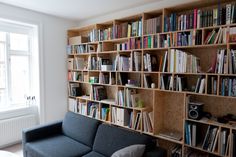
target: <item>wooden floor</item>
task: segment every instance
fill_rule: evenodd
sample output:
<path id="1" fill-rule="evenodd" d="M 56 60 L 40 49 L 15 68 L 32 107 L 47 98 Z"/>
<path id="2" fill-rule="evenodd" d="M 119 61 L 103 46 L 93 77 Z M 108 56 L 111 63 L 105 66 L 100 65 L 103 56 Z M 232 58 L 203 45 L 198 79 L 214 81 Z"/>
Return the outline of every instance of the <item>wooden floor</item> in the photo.
<path id="1" fill-rule="evenodd" d="M 22 145 L 20 144 L 16 144 L 2 149 L 0 150 L 3 150 L 8 151 L 13 153 L 19 156 L 19 157 L 23 157 Z"/>

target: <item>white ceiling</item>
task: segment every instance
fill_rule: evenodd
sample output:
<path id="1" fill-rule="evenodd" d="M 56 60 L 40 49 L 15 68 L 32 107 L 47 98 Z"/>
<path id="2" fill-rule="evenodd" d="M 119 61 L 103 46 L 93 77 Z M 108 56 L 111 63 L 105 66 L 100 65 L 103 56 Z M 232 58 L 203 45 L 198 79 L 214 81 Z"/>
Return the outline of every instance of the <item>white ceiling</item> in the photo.
<path id="1" fill-rule="evenodd" d="M 162 0 L 0 0 L 0 2 L 11 5 L 40 12 L 48 14 L 65 18 L 73 20 L 82 20 L 98 16 L 109 14 L 109 13 L 123 10 L 128 9 L 133 7 L 137 7 L 142 5 L 154 2 L 160 1 Z"/>

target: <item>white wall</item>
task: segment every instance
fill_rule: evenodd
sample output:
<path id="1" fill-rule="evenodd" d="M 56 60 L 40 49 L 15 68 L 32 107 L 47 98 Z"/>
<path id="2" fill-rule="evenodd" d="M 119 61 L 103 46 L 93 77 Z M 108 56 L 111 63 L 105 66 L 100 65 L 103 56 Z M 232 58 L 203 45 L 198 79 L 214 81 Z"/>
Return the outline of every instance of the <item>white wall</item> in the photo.
<path id="1" fill-rule="evenodd" d="M 167 8 L 173 6 L 181 5 L 182 4 L 194 2 L 198 1 L 202 1 L 200 0 L 161 0 L 163 1 L 159 1 L 140 6 L 141 7 L 136 7 L 125 10 L 123 10 L 116 12 L 108 13 L 108 14 L 97 17 L 95 17 L 80 21 L 78 21 L 77 25 L 78 27 L 87 26 L 92 24 L 104 22 L 109 21 L 114 19 L 118 19 L 120 18 L 129 16 L 137 14 L 154 10 L 158 10 L 163 8 Z"/>
<path id="2" fill-rule="evenodd" d="M 40 25 L 39 26 L 40 35 L 40 59 L 41 63 L 40 68 L 40 72 L 42 77 L 39 79 L 44 83 L 41 87 L 41 95 L 44 99 L 41 103 L 42 106 L 46 107 L 41 109 L 42 113 L 45 113 L 42 118 L 42 122 L 48 122 L 60 119 L 62 119 L 64 115 L 67 110 L 67 83 L 66 60 L 66 32 L 68 28 L 75 26 L 75 22 L 68 20 L 31 11 L 3 4 L 0 3 L 0 18 L 2 18 Z"/>

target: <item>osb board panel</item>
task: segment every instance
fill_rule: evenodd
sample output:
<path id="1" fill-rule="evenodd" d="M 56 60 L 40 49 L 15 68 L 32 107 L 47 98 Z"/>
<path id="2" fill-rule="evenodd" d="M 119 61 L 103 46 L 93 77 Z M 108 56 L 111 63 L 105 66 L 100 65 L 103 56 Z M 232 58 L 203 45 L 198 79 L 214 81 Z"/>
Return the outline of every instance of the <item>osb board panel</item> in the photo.
<path id="1" fill-rule="evenodd" d="M 107 93 L 108 99 L 115 99 L 116 97 L 117 91 L 117 87 L 113 86 L 104 86 L 106 87 L 106 91 Z"/>
<path id="2" fill-rule="evenodd" d="M 140 96 L 141 99 L 144 103 L 144 107 L 150 109 L 154 108 L 153 107 L 153 98 L 154 94 L 153 96 L 153 91 L 149 90 L 145 90 L 139 89 L 138 88 L 137 93 L 141 95 Z"/>
<path id="3" fill-rule="evenodd" d="M 115 43 L 109 42 L 105 42 L 107 43 L 103 43 L 103 51 L 111 51 L 116 50 L 116 46 Z"/>
<path id="4" fill-rule="evenodd" d="M 155 94 L 154 108 L 154 112 L 155 130 L 155 134 L 159 134 L 161 130 L 162 131 L 168 130 L 182 132 L 183 130 L 184 107 L 185 102 L 184 101 L 184 94 L 178 93 L 166 92 L 156 91 Z"/>
<path id="5" fill-rule="evenodd" d="M 82 86 L 83 94 L 86 95 L 90 95 L 90 92 L 91 88 L 90 84 L 79 84 Z"/>
<path id="6" fill-rule="evenodd" d="M 203 96 L 199 96 L 195 95 L 197 96 L 191 96 L 191 99 L 198 102 L 203 102 L 204 104 L 203 110 L 206 112 L 210 112 L 213 116 L 223 116 L 227 114 L 231 114 L 236 115 L 236 99 L 234 98 L 228 98 L 228 99 L 220 97 Z"/>

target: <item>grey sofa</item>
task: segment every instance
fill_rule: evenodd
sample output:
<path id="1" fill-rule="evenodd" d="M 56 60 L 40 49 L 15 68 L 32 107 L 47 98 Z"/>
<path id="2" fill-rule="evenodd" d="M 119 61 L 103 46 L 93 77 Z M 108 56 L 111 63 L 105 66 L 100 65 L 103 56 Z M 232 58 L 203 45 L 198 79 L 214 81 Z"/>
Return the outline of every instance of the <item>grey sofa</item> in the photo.
<path id="1" fill-rule="evenodd" d="M 24 157 L 109 157 L 116 151 L 125 147 L 135 144 L 145 144 L 146 148 L 144 156 L 147 157 L 162 157 L 166 156 L 166 151 L 163 149 L 155 146 L 155 141 L 152 137 L 130 131 L 119 127 L 113 126 L 106 124 L 102 124 L 100 121 L 70 112 L 68 112 L 65 117 L 63 121 L 34 128 L 25 130 L 23 130 L 23 149 Z"/>

